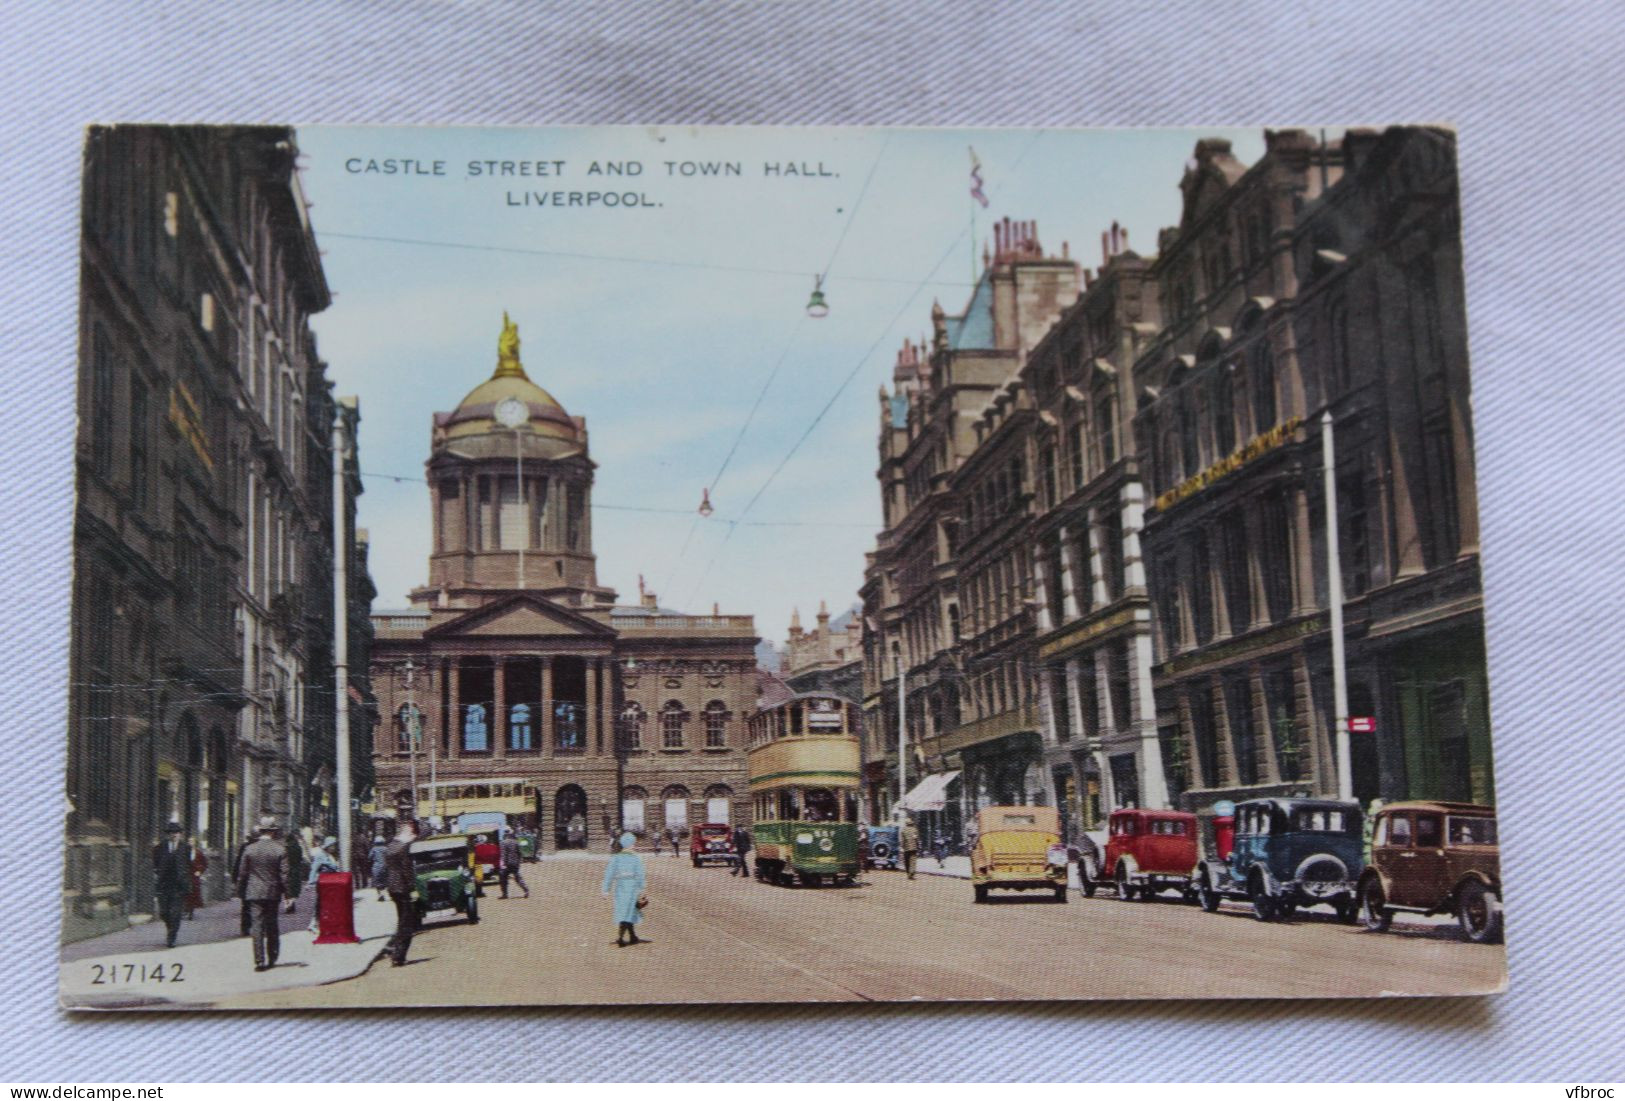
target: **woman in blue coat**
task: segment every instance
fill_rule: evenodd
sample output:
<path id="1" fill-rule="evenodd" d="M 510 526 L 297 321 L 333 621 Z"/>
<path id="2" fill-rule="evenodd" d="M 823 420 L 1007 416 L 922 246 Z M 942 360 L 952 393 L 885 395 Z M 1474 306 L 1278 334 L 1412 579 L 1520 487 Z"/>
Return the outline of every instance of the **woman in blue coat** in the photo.
<path id="1" fill-rule="evenodd" d="M 610 857 L 603 880 L 602 894 L 613 897 L 615 918 L 619 924 L 617 946 L 639 943 L 634 927 L 641 917 L 638 902 L 645 889 L 646 883 L 645 871 L 642 859 L 633 849 L 636 840 L 632 832 L 624 832 L 619 839 L 620 851 Z"/>

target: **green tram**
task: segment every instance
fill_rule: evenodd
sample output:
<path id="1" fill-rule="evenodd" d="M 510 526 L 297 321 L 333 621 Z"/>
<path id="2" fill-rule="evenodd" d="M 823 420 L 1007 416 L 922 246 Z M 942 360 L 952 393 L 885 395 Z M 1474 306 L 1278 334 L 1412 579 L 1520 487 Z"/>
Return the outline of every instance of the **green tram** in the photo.
<path id="1" fill-rule="evenodd" d="M 766 883 L 814 885 L 855 882 L 859 870 L 858 819 L 860 772 L 859 716 L 854 705 L 836 695 L 805 693 L 758 711 L 749 721 L 748 771 L 754 819 L 755 876 Z"/>

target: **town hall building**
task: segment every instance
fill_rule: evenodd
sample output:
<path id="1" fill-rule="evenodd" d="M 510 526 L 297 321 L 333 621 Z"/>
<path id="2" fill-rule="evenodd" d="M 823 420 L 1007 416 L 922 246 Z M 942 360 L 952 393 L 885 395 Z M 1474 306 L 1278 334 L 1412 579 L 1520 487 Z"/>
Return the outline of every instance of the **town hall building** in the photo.
<path id="1" fill-rule="evenodd" d="M 410 609 L 376 612 L 372 675 L 383 720 L 375 742 L 376 814 L 411 813 L 448 820 L 467 810 L 504 810 L 537 830 L 542 850 L 605 848 L 622 827 L 651 836 L 709 821 L 749 821 L 745 760 L 746 719 L 755 704 L 755 626 L 750 615 L 689 615 L 663 608 L 641 583 L 638 603 L 624 604 L 598 580 L 592 541 L 591 493 L 596 465 L 589 456 L 587 425 L 528 377 L 521 362 L 518 328 L 504 316 L 496 370 L 449 413 L 435 413 L 427 471 L 433 531 L 428 583 L 410 593 Z"/>

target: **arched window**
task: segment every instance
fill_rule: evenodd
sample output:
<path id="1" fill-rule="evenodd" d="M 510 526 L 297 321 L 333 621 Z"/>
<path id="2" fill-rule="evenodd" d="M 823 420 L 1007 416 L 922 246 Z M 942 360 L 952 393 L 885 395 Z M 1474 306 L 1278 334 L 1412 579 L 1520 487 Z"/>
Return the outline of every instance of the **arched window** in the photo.
<path id="1" fill-rule="evenodd" d="M 633 751 L 642 749 L 642 731 L 646 715 L 641 705 L 635 702 L 628 702 L 617 719 L 617 728 L 619 743 L 623 750 Z"/>
<path id="2" fill-rule="evenodd" d="M 1234 394 L 1232 382 L 1233 366 L 1225 362 L 1216 369 L 1212 385 L 1212 401 L 1215 448 L 1215 459 L 1227 457 L 1235 450 L 1236 443 L 1235 428 Z"/>
<path id="3" fill-rule="evenodd" d="M 664 789 L 662 796 L 665 828 L 679 834 L 687 829 L 688 823 L 688 802 L 690 798 L 690 791 L 682 785 L 671 785 Z"/>
<path id="4" fill-rule="evenodd" d="M 621 821 L 622 829 L 640 833 L 645 829 L 645 810 L 648 794 L 646 790 L 638 786 L 627 786 L 622 793 L 622 808 Z"/>
<path id="5" fill-rule="evenodd" d="M 411 704 L 402 704 L 397 713 L 397 752 L 410 753 L 415 739 L 421 746 L 422 716 L 421 709 Z"/>
<path id="6" fill-rule="evenodd" d="M 734 790 L 726 784 L 713 784 L 705 790 L 706 822 L 727 824 L 731 823 L 731 809 Z"/>
<path id="7" fill-rule="evenodd" d="M 1261 337 L 1253 346 L 1249 354 L 1255 434 L 1265 433 L 1276 424 L 1277 414 L 1274 358 L 1268 337 Z"/>
<path id="8" fill-rule="evenodd" d="M 671 699 L 661 710 L 660 723 L 663 749 L 683 749 L 683 725 L 686 714 L 680 702 Z"/>
<path id="9" fill-rule="evenodd" d="M 727 748 L 727 729 L 728 711 L 722 700 L 712 700 L 706 706 L 704 715 L 705 733 L 705 746 L 709 749 Z"/>

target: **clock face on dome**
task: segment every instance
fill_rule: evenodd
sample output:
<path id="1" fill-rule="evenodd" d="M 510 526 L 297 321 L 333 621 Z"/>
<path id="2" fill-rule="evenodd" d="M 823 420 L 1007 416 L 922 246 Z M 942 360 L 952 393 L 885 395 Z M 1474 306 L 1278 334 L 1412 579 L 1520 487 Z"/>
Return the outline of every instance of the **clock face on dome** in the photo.
<path id="1" fill-rule="evenodd" d="M 529 418 L 527 405 L 522 401 L 513 397 L 507 397 L 496 404 L 494 411 L 495 420 L 505 428 L 515 429 L 526 423 Z"/>

